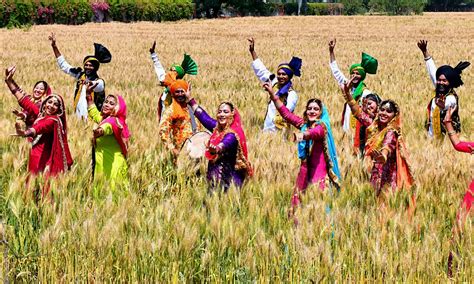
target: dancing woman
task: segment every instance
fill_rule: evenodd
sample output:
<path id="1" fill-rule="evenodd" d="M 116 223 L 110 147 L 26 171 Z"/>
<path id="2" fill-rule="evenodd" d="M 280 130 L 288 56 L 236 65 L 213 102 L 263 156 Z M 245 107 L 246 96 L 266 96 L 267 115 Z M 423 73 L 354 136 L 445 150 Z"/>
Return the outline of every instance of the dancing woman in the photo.
<path id="1" fill-rule="evenodd" d="M 297 93 L 295 91 L 292 86 L 292 81 L 293 76 L 301 76 L 300 70 L 302 65 L 302 60 L 297 57 L 293 57 L 289 63 L 281 63 L 278 67 L 276 75 L 269 71 L 255 52 L 255 41 L 253 38 L 249 38 L 249 50 L 253 60 L 252 67 L 257 78 L 262 82 L 270 82 L 273 87 L 277 88 L 276 94 L 286 107 L 292 112 L 293 112 L 296 107 L 298 99 Z M 274 131 L 281 130 L 287 127 L 287 125 L 278 113 L 272 100 L 268 104 L 264 122 L 263 131 Z"/>
<path id="2" fill-rule="evenodd" d="M 130 136 L 126 120 L 127 110 L 126 104 L 122 96 L 116 95 L 108 95 L 105 99 L 103 106 L 100 112 L 96 106 L 92 97 L 94 85 L 90 82 L 86 88 L 87 93 L 86 97 L 88 105 L 88 110 L 89 116 L 98 126 L 94 129 L 93 134 L 95 146 L 95 157 L 94 176 L 101 175 L 110 181 L 111 188 L 115 188 L 115 184 L 123 184 L 127 179 L 128 168 L 126 159 L 128 151 L 128 143 Z"/>
<path id="3" fill-rule="evenodd" d="M 55 176 L 69 169 L 73 162 L 69 149 L 67 137 L 67 128 L 64 102 L 61 96 L 55 94 L 51 94 L 45 97 L 40 107 L 33 103 L 28 96 L 16 83 L 13 78 L 16 68 L 12 66 L 5 71 L 5 81 L 8 87 L 17 100 L 20 106 L 35 118 L 33 125 L 26 129 L 22 129 L 21 125 L 17 123 L 16 128 L 17 135 L 24 137 L 29 137 L 33 138 L 32 145 L 29 156 L 28 171 L 32 176 L 42 174 L 46 182 L 42 194 L 44 196 L 48 193 L 49 189 L 48 179 Z"/>
<path id="4" fill-rule="evenodd" d="M 48 96 L 52 93 L 51 89 L 46 81 L 39 81 L 34 85 L 32 95 L 26 96 L 40 109 L 43 99 Z M 36 115 L 27 111 L 23 109 L 22 111 L 14 110 L 13 113 L 20 119 L 24 121 L 27 127 L 31 127 L 36 119 Z"/>
<path id="5" fill-rule="evenodd" d="M 270 98 L 285 121 L 286 121 L 301 131 L 295 135 L 295 139 L 298 143 L 298 158 L 302 161 L 296 183 L 296 191 L 292 199 L 293 205 L 297 205 L 300 199 L 299 197 L 300 193 L 305 191 L 310 184 L 314 184 L 323 190 L 329 185 L 335 186 L 338 190 L 340 187 L 340 174 L 337 155 L 331 128 L 329 114 L 326 108 L 319 99 L 311 99 L 307 102 L 305 111 L 302 118 L 293 114 L 283 103 L 273 90 L 269 83 L 265 83 L 263 86 L 270 95 Z"/>
<path id="6" fill-rule="evenodd" d="M 105 96 L 105 83 L 103 79 L 101 79 L 97 73 L 101 63 L 107 63 L 111 61 L 111 55 L 108 49 L 100 44 L 94 43 L 95 52 L 94 55 L 86 56 L 83 60 L 83 66 L 84 70 L 80 67 L 73 68 L 65 59 L 57 47 L 55 35 L 52 33 L 49 37 L 59 68 L 65 73 L 75 78 L 76 82 L 76 86 L 74 94 L 74 107 L 76 115 L 80 118 L 87 119 L 88 114 L 87 109 L 86 92 L 86 88 L 83 88 L 85 82 L 93 82 L 95 85 L 92 95 L 95 103 L 98 109 L 101 109 Z"/>
<path id="7" fill-rule="evenodd" d="M 243 130 L 239 112 L 230 102 L 224 102 L 219 105 L 217 112 L 216 119 L 211 118 L 207 113 L 191 96 L 191 91 L 188 89 L 186 95 L 188 100 L 188 104 L 192 107 L 195 115 L 206 129 L 212 132 L 205 155 L 208 160 L 207 178 L 210 184 L 210 190 L 221 188 L 226 193 L 232 183 L 238 188 L 242 187 L 246 178 L 252 175 L 252 168 L 248 158 L 248 152 L 245 134 Z"/>

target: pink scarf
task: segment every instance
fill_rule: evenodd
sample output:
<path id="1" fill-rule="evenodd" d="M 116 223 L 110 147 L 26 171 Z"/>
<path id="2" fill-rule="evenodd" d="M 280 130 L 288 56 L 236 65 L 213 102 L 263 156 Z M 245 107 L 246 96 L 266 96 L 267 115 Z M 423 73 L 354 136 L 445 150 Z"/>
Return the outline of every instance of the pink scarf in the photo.
<path id="1" fill-rule="evenodd" d="M 126 120 L 126 111 L 127 109 L 125 101 L 122 96 L 116 95 L 108 95 L 113 97 L 117 99 L 117 104 L 112 114 L 111 114 L 103 119 L 99 126 L 104 125 L 102 124 L 109 123 L 112 127 L 114 136 L 121 148 L 123 155 L 127 158 L 128 149 L 128 145 L 130 134 Z"/>

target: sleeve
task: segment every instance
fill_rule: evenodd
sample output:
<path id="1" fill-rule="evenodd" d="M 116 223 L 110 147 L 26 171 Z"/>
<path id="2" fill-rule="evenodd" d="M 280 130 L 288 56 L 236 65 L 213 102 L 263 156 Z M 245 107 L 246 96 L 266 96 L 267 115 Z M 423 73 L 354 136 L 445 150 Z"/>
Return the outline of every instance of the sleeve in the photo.
<path id="1" fill-rule="evenodd" d="M 113 134 L 113 129 L 111 124 L 109 123 L 105 123 L 100 126 L 104 131 L 104 136 L 111 135 Z"/>
<path id="2" fill-rule="evenodd" d="M 32 126 L 35 132 L 35 136 L 40 134 L 49 133 L 53 132 L 55 123 L 55 120 L 53 119 L 41 119 Z"/>
<path id="3" fill-rule="evenodd" d="M 88 107 L 88 114 L 91 119 L 96 123 L 100 123 L 102 121 L 102 117 L 100 113 L 95 105 L 95 104 Z"/>
<path id="4" fill-rule="evenodd" d="M 336 61 L 334 59 L 334 61 L 329 63 L 332 74 L 336 81 L 337 81 L 338 85 L 342 85 L 346 83 L 347 82 L 347 78 L 344 75 L 340 70 L 338 66 Z"/>
<path id="5" fill-rule="evenodd" d="M 25 95 L 18 101 L 19 105 L 30 115 L 37 117 L 39 113 L 39 108 L 31 101 L 30 97 Z"/>
<path id="6" fill-rule="evenodd" d="M 396 148 L 397 139 L 397 135 L 396 132 L 389 130 L 386 134 L 382 143 L 382 150 L 384 149 L 388 150 L 389 154 L 387 155 L 391 156 L 390 155 Z"/>
<path id="7" fill-rule="evenodd" d="M 156 53 L 152 53 L 151 56 L 152 61 L 153 61 L 155 72 L 159 81 L 162 82 L 164 81 L 165 77 L 165 73 L 166 73 L 164 68 L 159 60 L 158 56 Z"/>
<path id="8" fill-rule="evenodd" d="M 298 128 L 299 128 L 304 124 L 304 120 L 300 117 L 292 113 L 286 106 L 283 105 L 279 108 L 277 108 L 278 111 L 283 118 L 288 122 L 294 126 Z"/>
<path id="9" fill-rule="evenodd" d="M 60 69 L 65 73 L 77 79 L 78 79 L 80 74 L 79 72 L 75 72 L 72 70 L 73 68 L 65 59 L 63 55 L 62 55 L 57 58 L 57 63 Z"/>
<path id="10" fill-rule="evenodd" d="M 228 151 L 228 150 L 236 148 L 238 144 L 238 142 L 236 138 L 234 133 L 227 133 L 219 144 L 220 149 L 221 147 L 221 152 L 224 151 Z"/>
<path id="11" fill-rule="evenodd" d="M 454 147 L 457 151 L 462 152 L 468 153 L 472 153 L 473 150 L 471 149 L 474 149 L 474 142 L 460 141 L 462 142 L 457 143 Z"/>
<path id="12" fill-rule="evenodd" d="M 431 80 L 434 86 L 436 86 L 436 69 L 437 69 L 434 61 L 431 57 L 427 60 L 425 60 L 426 67 Z"/>
<path id="13" fill-rule="evenodd" d="M 304 140 L 320 140 L 324 138 L 325 136 L 325 131 L 323 126 L 321 125 L 317 125 L 316 127 L 312 128 L 304 133 Z"/>
<path id="14" fill-rule="evenodd" d="M 445 102 L 445 106 L 444 110 L 448 110 L 451 107 L 455 107 L 457 104 L 456 99 L 454 95 L 448 95 L 446 98 Z"/>
<path id="15" fill-rule="evenodd" d="M 195 111 L 194 113 L 195 115 L 204 127 L 211 132 L 212 132 L 217 125 L 217 121 L 210 117 L 205 110 L 200 107 L 198 107 Z"/>
<path id="16" fill-rule="evenodd" d="M 172 121 L 170 109 L 172 108 L 167 108 L 164 112 L 162 117 L 160 121 L 159 134 L 161 140 L 166 147 L 170 150 L 174 150 L 175 148 L 171 137 L 171 133 L 172 129 L 171 130 Z"/>
<path id="17" fill-rule="evenodd" d="M 103 79 L 99 79 L 94 82 L 94 83 L 96 82 L 99 84 L 92 90 L 95 92 L 103 92 L 105 88 L 105 84 Z"/>
<path id="18" fill-rule="evenodd" d="M 298 101 L 298 97 L 297 93 L 293 90 L 292 90 L 288 93 L 287 104 L 287 108 L 292 112 L 294 112 L 295 109 Z"/>
<path id="19" fill-rule="evenodd" d="M 272 74 L 266 67 L 263 63 L 259 57 L 252 62 L 252 67 L 254 71 L 255 74 L 260 81 L 265 82 L 271 79 L 270 78 L 270 77 Z"/>

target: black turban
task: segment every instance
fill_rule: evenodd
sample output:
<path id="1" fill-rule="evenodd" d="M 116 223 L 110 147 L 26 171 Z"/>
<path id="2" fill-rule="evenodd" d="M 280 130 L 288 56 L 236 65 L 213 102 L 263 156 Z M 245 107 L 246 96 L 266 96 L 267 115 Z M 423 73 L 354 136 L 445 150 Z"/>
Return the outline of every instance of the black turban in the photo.
<path id="1" fill-rule="evenodd" d="M 454 68 L 448 65 L 444 65 L 438 68 L 436 72 L 436 78 L 438 79 L 440 75 L 444 75 L 448 81 L 451 88 L 456 88 L 462 85 L 463 85 L 463 80 L 462 82 L 461 75 L 462 71 L 470 65 L 470 63 L 466 61 L 460 61 L 456 67 L 454 67 Z"/>

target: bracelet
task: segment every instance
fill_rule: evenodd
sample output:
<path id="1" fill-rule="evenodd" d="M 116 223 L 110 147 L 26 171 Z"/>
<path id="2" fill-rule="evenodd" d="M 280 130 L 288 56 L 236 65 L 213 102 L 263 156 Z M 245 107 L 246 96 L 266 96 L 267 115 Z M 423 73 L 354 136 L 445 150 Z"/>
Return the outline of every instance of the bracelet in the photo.
<path id="1" fill-rule="evenodd" d="M 456 133 L 456 131 L 449 131 L 448 134 L 450 136 L 457 134 Z"/>
<path id="2" fill-rule="evenodd" d="M 444 120 L 444 123 L 451 123 L 453 121 L 451 120 Z"/>
<path id="3" fill-rule="evenodd" d="M 430 56 L 426 58 L 423 59 L 426 61 L 430 60 L 432 57 Z"/>
<path id="4" fill-rule="evenodd" d="M 351 99 L 351 100 L 347 102 L 350 107 L 351 105 L 351 107 L 357 104 L 357 102 L 353 99 Z"/>

